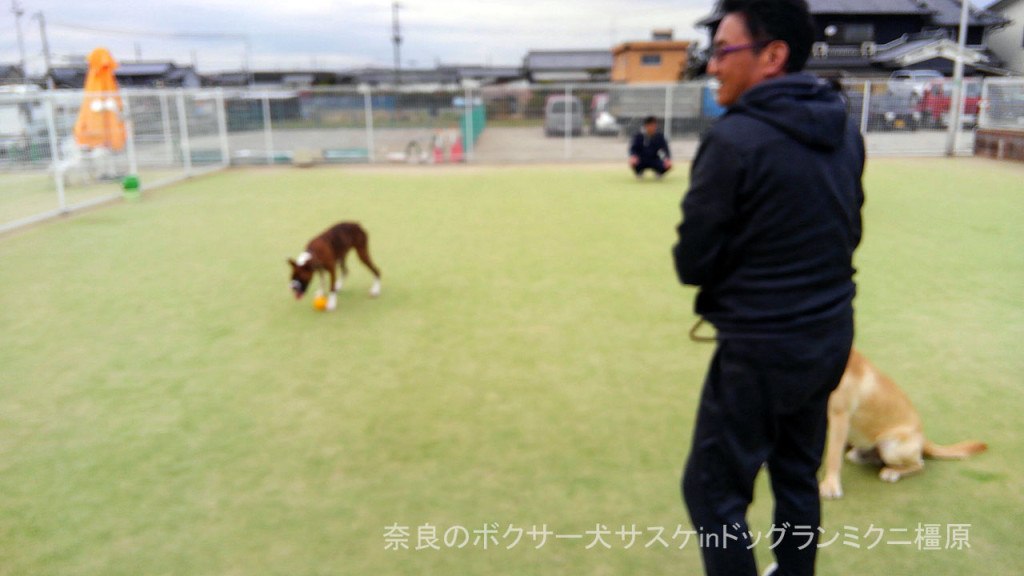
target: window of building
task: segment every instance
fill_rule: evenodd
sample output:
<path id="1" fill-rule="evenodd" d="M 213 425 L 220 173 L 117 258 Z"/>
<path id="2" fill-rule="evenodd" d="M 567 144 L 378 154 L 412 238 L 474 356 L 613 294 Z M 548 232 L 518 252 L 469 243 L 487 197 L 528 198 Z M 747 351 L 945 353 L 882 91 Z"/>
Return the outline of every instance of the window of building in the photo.
<path id="1" fill-rule="evenodd" d="M 642 66 L 661 66 L 661 55 L 656 54 L 654 55 L 642 55 L 641 62 Z"/>
<path id="2" fill-rule="evenodd" d="M 874 25 L 870 23 L 862 24 L 846 24 L 840 28 L 840 42 L 844 44 L 859 44 L 863 42 L 874 41 Z"/>
<path id="3" fill-rule="evenodd" d="M 875 35 L 874 24 L 870 23 L 835 23 L 826 27 L 824 31 L 826 37 L 826 41 L 833 44 L 848 45 L 854 45 L 875 40 Z"/>

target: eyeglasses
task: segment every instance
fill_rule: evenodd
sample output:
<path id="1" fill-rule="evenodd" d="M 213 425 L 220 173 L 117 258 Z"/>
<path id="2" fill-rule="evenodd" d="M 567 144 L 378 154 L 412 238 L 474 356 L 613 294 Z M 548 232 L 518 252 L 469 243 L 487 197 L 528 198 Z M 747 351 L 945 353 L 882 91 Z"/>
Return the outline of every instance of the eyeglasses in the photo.
<path id="1" fill-rule="evenodd" d="M 713 46 L 710 57 L 711 60 L 719 60 L 732 53 L 750 49 L 758 50 L 768 45 L 771 41 L 759 41 L 745 44 L 731 45 L 725 45 Z"/>

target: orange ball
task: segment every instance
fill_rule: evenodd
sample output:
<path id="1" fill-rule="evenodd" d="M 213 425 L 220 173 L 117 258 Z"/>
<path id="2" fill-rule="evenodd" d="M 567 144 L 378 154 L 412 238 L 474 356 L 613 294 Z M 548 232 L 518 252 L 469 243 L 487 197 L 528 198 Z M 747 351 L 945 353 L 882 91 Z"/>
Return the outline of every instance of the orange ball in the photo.
<path id="1" fill-rule="evenodd" d="M 313 305 L 315 309 L 322 311 L 326 310 L 327 306 L 327 301 L 326 297 L 322 296 L 316 296 L 313 301 Z"/>

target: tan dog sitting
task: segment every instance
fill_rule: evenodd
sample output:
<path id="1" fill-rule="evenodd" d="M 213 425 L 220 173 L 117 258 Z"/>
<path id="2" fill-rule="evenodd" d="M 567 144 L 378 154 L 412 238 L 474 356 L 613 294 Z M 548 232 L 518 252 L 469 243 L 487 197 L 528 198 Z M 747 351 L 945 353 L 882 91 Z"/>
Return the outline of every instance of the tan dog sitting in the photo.
<path id="1" fill-rule="evenodd" d="M 843 495 L 840 479 L 843 451 L 848 444 L 854 447 L 846 454 L 849 460 L 859 463 L 872 462 L 883 466 L 879 475 L 883 481 L 896 482 L 901 478 L 923 470 L 923 455 L 935 458 L 963 459 L 987 449 L 985 444 L 974 441 L 967 441 L 948 446 L 936 445 L 925 439 L 920 418 L 906 394 L 888 377 L 881 372 L 856 350 L 852 350 L 848 364 L 839 385 L 831 394 L 828 405 L 828 438 L 825 463 L 826 472 L 819 486 L 821 496 L 825 498 L 839 498 Z"/>

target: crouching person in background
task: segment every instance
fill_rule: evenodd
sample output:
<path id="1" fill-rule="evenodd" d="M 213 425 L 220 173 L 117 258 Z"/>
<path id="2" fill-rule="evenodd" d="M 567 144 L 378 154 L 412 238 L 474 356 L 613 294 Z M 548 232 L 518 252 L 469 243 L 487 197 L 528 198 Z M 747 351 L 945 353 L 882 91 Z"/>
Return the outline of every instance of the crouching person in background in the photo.
<path id="1" fill-rule="evenodd" d="M 638 180 L 642 179 L 644 171 L 649 169 L 654 171 L 659 179 L 672 167 L 671 153 L 667 141 L 664 136 L 658 129 L 658 121 L 654 116 L 645 118 L 642 130 L 633 137 L 630 148 L 629 162 Z"/>

